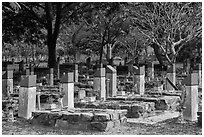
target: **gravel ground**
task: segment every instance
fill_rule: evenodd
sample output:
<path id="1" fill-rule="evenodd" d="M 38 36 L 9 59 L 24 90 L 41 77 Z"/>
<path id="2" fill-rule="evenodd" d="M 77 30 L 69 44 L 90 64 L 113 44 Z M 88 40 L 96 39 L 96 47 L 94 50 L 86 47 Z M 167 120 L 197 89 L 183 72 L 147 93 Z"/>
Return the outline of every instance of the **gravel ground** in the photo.
<path id="1" fill-rule="evenodd" d="M 135 124 L 129 123 L 121 128 L 120 129 L 116 129 L 112 131 L 105 132 L 87 131 L 83 131 L 63 130 L 55 128 L 40 126 L 32 125 L 27 122 L 20 119 L 17 119 L 15 122 L 11 123 L 3 121 L 2 124 L 2 134 L 5 135 L 202 135 L 202 128 L 197 126 L 197 123 L 193 122 L 191 122 L 183 124 L 177 122 L 178 120 L 177 118 L 173 118 L 156 124 L 151 125 L 147 124 Z"/>

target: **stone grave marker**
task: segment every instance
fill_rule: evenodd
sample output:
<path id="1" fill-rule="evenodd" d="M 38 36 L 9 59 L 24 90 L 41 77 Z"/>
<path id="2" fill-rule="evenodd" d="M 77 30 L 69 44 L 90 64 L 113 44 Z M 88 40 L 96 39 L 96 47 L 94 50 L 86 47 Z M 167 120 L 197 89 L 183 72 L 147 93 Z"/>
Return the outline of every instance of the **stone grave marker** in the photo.
<path id="1" fill-rule="evenodd" d="M 172 83 L 173 84 L 175 85 L 176 83 L 176 75 L 175 64 L 174 64 L 168 69 L 167 70 L 167 77 Z M 166 90 L 171 91 L 169 90 L 174 91 L 174 89 L 172 85 L 168 82 L 166 84 Z"/>
<path id="2" fill-rule="evenodd" d="M 25 73 L 26 76 L 30 75 L 30 68 L 28 66 L 26 69 L 26 75 Z"/>
<path id="3" fill-rule="evenodd" d="M 5 72 L 4 70 L 2 73 L 2 94 L 6 96 L 9 96 L 11 92 L 12 94 L 13 92 L 13 70 L 8 68 L 7 67 Z"/>
<path id="4" fill-rule="evenodd" d="M 186 120 L 192 121 L 196 121 L 197 120 L 198 104 L 198 75 L 195 73 L 191 73 L 190 75 L 185 78 L 182 82 L 182 84 L 186 85 L 185 86 L 186 94 L 185 102 L 184 103 L 184 107 L 185 107 L 183 111 L 183 118 Z"/>
<path id="5" fill-rule="evenodd" d="M 50 68 L 49 78 L 50 80 L 50 84 L 49 82 L 50 86 L 52 86 L 54 85 L 54 68 Z"/>
<path id="6" fill-rule="evenodd" d="M 133 78 L 133 83 L 135 87 L 135 85 L 138 87 L 134 88 L 138 91 L 135 91 L 141 95 L 144 95 L 145 89 L 145 67 L 144 66 L 140 67 L 137 69 L 137 67 L 133 66 L 133 75 L 134 73 Z"/>
<path id="7" fill-rule="evenodd" d="M 31 73 L 29 74 L 34 75 L 34 67 L 31 67 Z"/>
<path id="8" fill-rule="evenodd" d="M 153 62 L 149 62 L 147 68 L 147 72 L 149 78 L 150 76 L 150 79 L 154 79 L 154 63 Z"/>
<path id="9" fill-rule="evenodd" d="M 105 82 L 105 68 L 99 67 L 101 68 L 98 68 L 94 75 L 93 84 L 94 82 L 93 86 L 93 90 L 95 91 L 99 91 L 99 99 L 102 100 L 106 100 L 106 91 L 105 87 L 106 89 Z"/>
<path id="10" fill-rule="evenodd" d="M 35 112 L 36 108 L 36 75 L 28 75 L 30 76 L 26 76 L 20 83 L 19 96 L 19 101 L 18 116 L 24 118 L 28 119 L 32 117 L 32 112 Z"/>
<path id="11" fill-rule="evenodd" d="M 110 80 L 109 83 L 109 89 L 108 87 L 109 90 L 107 92 L 107 96 L 109 97 L 113 97 L 117 95 L 117 87 L 116 89 L 117 81 L 117 74 L 116 69 L 109 65 L 107 65 L 106 72 L 106 78 Z"/>
<path id="12" fill-rule="evenodd" d="M 65 94 L 62 100 L 63 107 L 74 108 L 74 74 L 75 73 L 72 72 L 68 73 L 64 75 L 63 76 L 60 81 L 62 89 L 62 92 L 66 93 Z"/>
<path id="13" fill-rule="evenodd" d="M 78 75 L 79 77 L 78 70 L 78 64 L 77 63 L 73 64 L 75 65 L 74 68 L 74 82 L 78 82 Z"/>
<path id="14" fill-rule="evenodd" d="M 203 65 L 199 64 L 194 68 L 194 72 L 198 74 L 198 88 L 202 88 L 202 66 Z"/>
<path id="15" fill-rule="evenodd" d="M 85 89 L 81 88 L 83 89 L 79 89 L 78 95 L 79 99 L 84 99 L 86 97 L 86 93 Z"/>

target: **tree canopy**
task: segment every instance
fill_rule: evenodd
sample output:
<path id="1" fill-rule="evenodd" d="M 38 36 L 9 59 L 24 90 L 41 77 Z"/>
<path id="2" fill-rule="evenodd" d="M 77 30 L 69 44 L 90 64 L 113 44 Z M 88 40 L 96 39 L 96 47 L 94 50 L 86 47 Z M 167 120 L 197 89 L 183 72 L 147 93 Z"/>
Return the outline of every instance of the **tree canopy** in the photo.
<path id="1" fill-rule="evenodd" d="M 131 3 L 130 5 L 129 12 L 135 27 L 137 27 L 141 33 L 147 37 L 151 41 L 157 57 L 161 64 L 165 64 L 162 59 L 161 56 L 162 54 L 168 62 L 168 64 L 174 63 L 179 52 L 187 43 L 196 39 L 202 37 L 202 3 L 188 2 L 148 2 L 146 3 Z"/>
<path id="2" fill-rule="evenodd" d="M 183 53 L 188 51 L 190 45 L 194 44 L 193 49 L 199 48 L 195 52 L 201 51 L 202 27 L 202 3 L 196 2 L 126 2 L 122 3 L 118 2 L 38 2 L 13 2 L 5 3 L 2 4 L 3 8 L 2 17 L 2 35 L 3 45 L 7 50 L 17 43 L 25 43 L 26 46 L 32 45 L 36 45 L 36 47 L 47 47 L 48 51 L 48 61 L 49 67 L 55 67 L 56 59 L 56 50 L 59 55 L 71 53 L 75 55 L 79 52 L 83 53 L 88 49 L 93 52 L 99 53 L 101 62 L 103 54 L 106 54 L 107 60 L 111 59 L 112 52 L 121 52 L 122 49 L 133 58 L 142 55 L 141 53 L 149 46 L 153 47 L 156 57 L 162 65 L 170 65 L 175 62 L 178 57 L 182 57 Z M 73 50 L 75 52 L 69 52 Z"/>

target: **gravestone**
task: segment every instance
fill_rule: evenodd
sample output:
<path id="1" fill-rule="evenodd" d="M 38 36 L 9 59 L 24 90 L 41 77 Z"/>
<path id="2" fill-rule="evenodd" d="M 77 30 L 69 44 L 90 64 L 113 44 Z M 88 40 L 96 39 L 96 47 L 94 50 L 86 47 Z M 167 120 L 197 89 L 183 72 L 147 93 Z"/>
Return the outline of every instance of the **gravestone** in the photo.
<path id="1" fill-rule="evenodd" d="M 68 73 L 64 75 L 63 76 L 60 81 L 62 89 L 62 92 L 66 93 L 65 94 L 62 100 L 63 107 L 74 108 L 74 74 L 75 73 L 72 72 Z"/>
<path id="2" fill-rule="evenodd" d="M 54 68 L 50 68 L 49 78 L 50 82 L 50 84 L 49 82 L 50 86 L 53 86 L 54 84 Z"/>
<path id="3" fill-rule="evenodd" d="M 4 70 L 2 73 L 2 94 L 5 96 L 10 96 L 11 93 L 13 93 L 13 70 L 8 68 L 7 67 L 5 72 Z"/>
<path id="4" fill-rule="evenodd" d="M 117 74 L 116 69 L 109 65 L 107 65 L 106 72 L 106 78 L 109 79 L 110 79 L 109 87 L 109 91 L 107 91 L 108 97 L 113 97 L 117 95 L 117 87 L 116 89 L 117 81 Z"/>
<path id="5" fill-rule="evenodd" d="M 198 88 L 202 88 L 202 66 L 203 65 L 199 64 L 194 68 L 194 72 L 198 74 Z"/>
<path id="6" fill-rule="evenodd" d="M 99 99 L 102 100 L 106 100 L 106 91 L 105 87 L 106 89 L 105 82 L 105 68 L 104 68 L 101 67 L 97 69 L 94 75 L 93 86 L 94 91 L 98 91 L 99 93 Z"/>
<path id="7" fill-rule="evenodd" d="M 138 68 L 134 66 L 133 67 L 133 83 L 135 87 L 136 85 L 135 89 L 136 91 L 134 92 L 141 94 L 139 95 L 144 95 L 145 89 L 145 67 L 143 66 Z"/>
<path id="8" fill-rule="evenodd" d="M 31 71 L 30 74 L 33 75 L 34 75 L 34 67 L 31 67 Z"/>
<path id="9" fill-rule="evenodd" d="M 116 66 L 116 69 L 117 75 L 127 75 L 129 70 L 128 71 L 128 66 Z"/>
<path id="10" fill-rule="evenodd" d="M 26 75 L 25 73 L 26 76 L 30 75 L 30 68 L 28 67 L 26 67 Z"/>
<path id="11" fill-rule="evenodd" d="M 86 97 L 86 93 L 85 89 L 79 89 L 78 95 L 79 99 L 84 99 Z"/>
<path id="12" fill-rule="evenodd" d="M 19 62 L 19 69 L 22 73 L 24 70 L 24 61 L 23 60 Z"/>
<path id="13" fill-rule="evenodd" d="M 106 98 L 110 97 L 110 79 L 106 78 Z"/>
<path id="14" fill-rule="evenodd" d="M 28 75 L 30 76 L 26 76 L 20 83 L 19 96 L 19 103 L 18 112 L 18 116 L 23 118 L 28 119 L 32 117 L 32 112 L 35 112 L 36 108 L 36 75 Z"/>
<path id="15" fill-rule="evenodd" d="M 167 77 L 172 83 L 173 84 L 175 85 L 176 83 L 176 77 L 175 64 L 174 64 L 168 69 L 167 70 Z M 169 90 L 174 91 L 174 89 L 172 85 L 168 82 L 166 84 L 166 90 Z"/>
<path id="16" fill-rule="evenodd" d="M 79 76 L 78 71 L 78 64 L 76 63 L 74 67 L 74 82 L 78 82 L 78 74 Z"/>
<path id="17" fill-rule="evenodd" d="M 186 94 L 186 98 L 184 103 L 184 107 L 185 109 L 183 111 L 183 118 L 186 120 L 195 121 L 197 120 L 198 104 L 198 74 L 194 73 L 191 73 L 190 75 L 185 78 L 182 82 L 185 86 Z"/>
<path id="18" fill-rule="evenodd" d="M 147 68 L 147 73 L 148 75 L 147 76 L 151 78 L 149 79 L 154 79 L 154 63 L 153 62 L 149 62 Z"/>

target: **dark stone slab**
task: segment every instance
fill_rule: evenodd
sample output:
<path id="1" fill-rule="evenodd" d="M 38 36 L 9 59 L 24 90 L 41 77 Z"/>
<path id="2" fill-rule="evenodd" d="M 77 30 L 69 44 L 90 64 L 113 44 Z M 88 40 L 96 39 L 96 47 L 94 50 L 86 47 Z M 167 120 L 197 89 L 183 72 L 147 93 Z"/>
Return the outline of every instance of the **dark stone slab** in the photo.
<path id="1" fill-rule="evenodd" d="M 6 70 L 8 71 L 3 71 L 2 74 L 2 79 L 13 79 L 13 70 Z"/>
<path id="2" fill-rule="evenodd" d="M 138 69 L 137 69 L 133 67 L 133 73 L 136 75 L 144 75 L 145 73 L 145 66 L 141 66 L 143 67 L 138 67 Z"/>
<path id="3" fill-rule="evenodd" d="M 100 131 L 106 131 L 106 132 L 111 130 L 111 128 L 112 130 L 114 126 L 114 122 L 112 121 L 108 121 L 104 122 L 91 122 L 91 124 L 92 128 L 97 130 Z"/>
<path id="4" fill-rule="evenodd" d="M 32 87 L 36 87 L 36 75 L 28 75 L 30 76 L 26 76 L 20 83 L 20 86 L 23 87 L 28 87 L 26 88 Z"/>
<path id="5" fill-rule="evenodd" d="M 94 77 L 105 77 L 105 71 L 106 73 L 105 68 L 101 68 L 97 69 L 97 70 L 94 75 Z"/>
<path id="6" fill-rule="evenodd" d="M 106 73 L 116 73 L 116 69 L 111 66 L 112 65 L 107 65 L 106 69 Z"/>
<path id="7" fill-rule="evenodd" d="M 202 70 L 202 64 L 199 64 L 195 66 L 194 69 L 195 70 Z"/>
<path id="8" fill-rule="evenodd" d="M 54 72 L 54 68 L 50 68 L 50 74 L 53 74 Z"/>
<path id="9" fill-rule="evenodd" d="M 73 83 L 74 81 L 74 73 L 72 72 L 70 72 L 68 73 L 63 76 L 62 77 L 60 80 L 61 83 Z"/>
<path id="10" fill-rule="evenodd" d="M 101 122 L 110 121 L 111 119 L 110 115 L 106 113 L 96 113 L 95 115 L 94 113 L 93 120 L 95 122 Z"/>
<path id="11" fill-rule="evenodd" d="M 71 123 L 78 122 L 79 122 L 81 118 L 81 114 L 79 113 L 68 113 L 66 114 L 62 114 L 62 119 L 65 120 L 66 120 Z"/>
<path id="12" fill-rule="evenodd" d="M 51 126 L 54 127 L 56 120 L 57 119 L 55 119 L 50 115 L 47 113 L 48 114 L 44 113 L 45 114 L 41 114 L 37 116 L 36 114 L 35 116 L 32 120 L 31 123 L 37 125 Z"/>
<path id="13" fill-rule="evenodd" d="M 196 73 L 191 73 L 190 75 L 185 78 L 182 82 L 182 84 L 183 84 L 187 86 L 199 85 L 198 84 L 198 74 Z"/>

